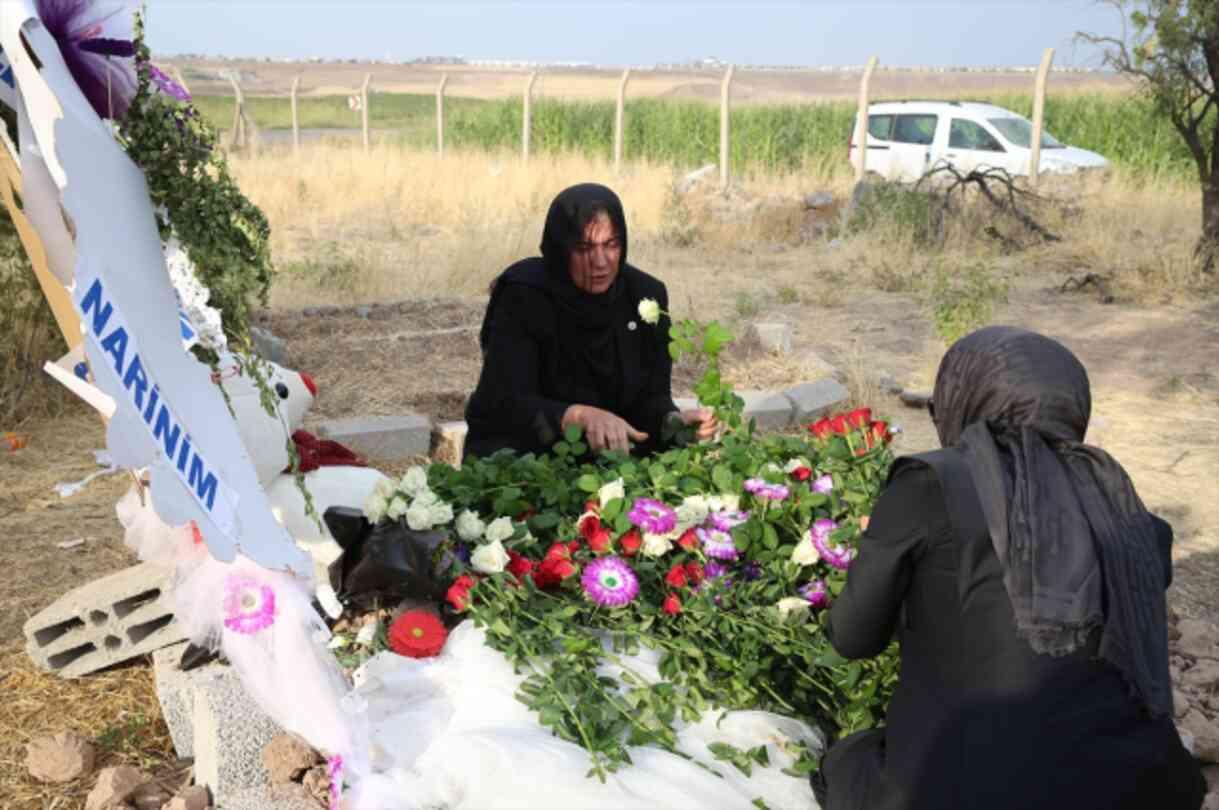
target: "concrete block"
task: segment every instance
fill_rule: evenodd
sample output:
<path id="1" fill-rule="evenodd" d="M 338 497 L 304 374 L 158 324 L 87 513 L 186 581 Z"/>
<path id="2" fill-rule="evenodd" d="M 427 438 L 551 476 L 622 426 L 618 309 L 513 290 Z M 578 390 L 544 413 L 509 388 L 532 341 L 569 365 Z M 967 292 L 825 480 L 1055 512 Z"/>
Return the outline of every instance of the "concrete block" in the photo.
<path id="1" fill-rule="evenodd" d="M 234 793 L 222 804 L 216 804 L 217 810 L 320 810 L 321 805 L 311 797 L 301 785 L 293 783 L 289 785 L 262 786 L 243 789 Z"/>
<path id="2" fill-rule="evenodd" d="M 908 389 L 903 389 L 899 395 L 901 401 L 906 406 L 919 409 L 926 408 L 931 399 L 931 393 L 923 391 L 916 391 Z"/>
<path id="3" fill-rule="evenodd" d="M 468 424 L 463 421 L 441 422 L 434 428 L 432 436 L 431 457 L 436 462 L 445 463 L 455 467 L 460 467 L 465 440 L 468 433 Z"/>
<path id="4" fill-rule="evenodd" d="M 182 758 L 193 758 L 194 754 L 194 686 L 192 680 L 192 672 L 184 672 L 177 667 L 188 644 L 182 642 L 161 649 L 153 653 L 154 684 L 164 719 L 167 725 L 177 754 Z"/>
<path id="5" fill-rule="evenodd" d="M 27 653 L 38 666 L 67 678 L 75 678 L 156 650 L 185 639 L 180 627 L 174 620 L 169 592 L 171 572 L 167 569 L 150 563 L 142 563 L 73 590 L 28 620 L 24 626 Z"/>
<path id="6" fill-rule="evenodd" d="M 431 449 L 432 426 L 429 419 L 416 413 L 397 416 L 358 417 L 324 422 L 319 429 L 319 435 L 342 443 L 370 460 L 392 461 L 417 456 L 428 456 Z"/>
<path id="7" fill-rule="evenodd" d="M 287 350 L 284 341 L 264 328 L 254 326 L 249 329 L 251 341 L 255 349 L 264 359 L 281 365 L 286 363 Z"/>
<path id="8" fill-rule="evenodd" d="M 846 403 L 850 395 L 846 388 L 834 378 L 826 378 L 812 382 L 803 383 L 785 391 L 786 396 L 795 404 L 795 421 L 802 423 L 823 417 Z"/>
<path id="9" fill-rule="evenodd" d="M 756 323 L 753 327 L 763 348 L 772 353 L 783 355 L 791 354 L 792 349 L 792 328 L 789 324 L 781 323 Z"/>
<path id="10" fill-rule="evenodd" d="M 746 422 L 752 418 L 759 429 L 782 429 L 792 426 L 795 415 L 794 402 L 782 393 L 766 391 L 738 391 L 738 395 L 745 401 L 743 416 Z"/>
<path id="11" fill-rule="evenodd" d="M 261 755 L 264 747 L 282 731 L 248 696 L 231 666 L 212 664 L 183 674 L 189 678 L 193 688 L 193 724 L 192 745 L 195 783 L 208 786 L 217 808 L 238 807 L 229 800 L 246 789 L 270 786 L 269 775 L 262 763 Z"/>

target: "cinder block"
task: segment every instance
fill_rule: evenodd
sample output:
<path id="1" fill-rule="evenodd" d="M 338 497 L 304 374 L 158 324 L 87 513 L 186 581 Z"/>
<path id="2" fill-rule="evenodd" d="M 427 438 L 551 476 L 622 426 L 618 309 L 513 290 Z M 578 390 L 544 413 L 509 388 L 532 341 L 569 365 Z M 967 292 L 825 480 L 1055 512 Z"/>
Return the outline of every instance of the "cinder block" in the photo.
<path id="1" fill-rule="evenodd" d="M 800 384 L 784 392 L 795 405 L 795 421 L 802 422 L 818 419 L 828 414 L 848 401 L 850 396 L 848 390 L 834 378 L 826 378 L 812 382 Z"/>
<path id="2" fill-rule="evenodd" d="M 67 678 L 75 678 L 156 650 L 185 639 L 180 625 L 174 620 L 169 592 L 170 574 L 169 569 L 149 563 L 142 563 L 74 589 L 28 620 L 24 626 L 27 653 L 38 666 Z"/>
<path id="3" fill-rule="evenodd" d="M 432 437 L 431 457 L 436 462 L 448 464 L 455 467 L 460 467 L 465 440 L 468 433 L 468 424 L 463 421 L 454 421 L 439 423 L 434 429 Z"/>
<path id="4" fill-rule="evenodd" d="M 763 429 L 781 429 L 789 427 L 793 422 L 795 410 L 793 401 L 782 393 L 766 391 L 738 391 L 745 403 L 743 413 L 744 421 L 755 420 L 757 427 Z"/>
<path id="5" fill-rule="evenodd" d="M 417 456 L 428 456 L 430 452 L 432 428 L 430 420 L 417 413 L 397 416 L 378 416 L 350 418 L 325 422 L 319 428 L 319 435 L 342 443 L 370 460 L 392 461 Z"/>
<path id="6" fill-rule="evenodd" d="M 224 664 L 211 664 L 181 675 L 187 676 L 193 688 L 193 709 L 192 752 L 195 760 L 194 773 L 196 783 L 206 785 L 212 793 L 217 808 L 238 807 L 229 800 L 248 789 L 269 786 L 270 778 L 261 761 L 262 750 L 281 730 L 246 693 L 233 669 Z"/>
<path id="7" fill-rule="evenodd" d="M 781 323 L 756 323 L 753 327 L 763 348 L 774 354 L 786 355 L 792 352 L 792 328 L 789 324 Z"/>
<path id="8" fill-rule="evenodd" d="M 161 649 L 153 653 L 154 684 L 164 719 L 167 725 L 177 754 L 182 758 L 193 758 L 194 754 L 194 686 L 192 680 L 192 672 L 184 672 L 177 667 L 182 655 L 188 645 L 185 641 Z"/>

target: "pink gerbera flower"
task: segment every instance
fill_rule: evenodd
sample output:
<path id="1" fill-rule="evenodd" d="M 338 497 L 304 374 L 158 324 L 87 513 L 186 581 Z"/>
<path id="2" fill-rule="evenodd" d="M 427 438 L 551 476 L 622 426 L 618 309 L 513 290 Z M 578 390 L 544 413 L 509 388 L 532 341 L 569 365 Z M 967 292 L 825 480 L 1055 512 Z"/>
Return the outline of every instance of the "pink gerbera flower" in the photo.
<path id="1" fill-rule="evenodd" d="M 247 635 L 256 633 L 274 624 L 276 612 L 275 593 L 271 587 L 247 576 L 231 575 L 225 580 L 223 606 L 225 627 L 230 630 Z"/>
<path id="2" fill-rule="evenodd" d="M 631 523 L 647 533 L 661 535 L 667 534 L 675 528 L 677 519 L 676 510 L 657 500 L 646 498 L 638 498 L 634 503 L 628 515 Z"/>
<path id="3" fill-rule="evenodd" d="M 639 591 L 638 579 L 629 565 L 619 557 L 611 556 L 595 560 L 587 565 L 581 578 L 581 584 L 585 592 L 594 603 L 605 607 L 621 607 L 630 603 L 637 595 Z"/>

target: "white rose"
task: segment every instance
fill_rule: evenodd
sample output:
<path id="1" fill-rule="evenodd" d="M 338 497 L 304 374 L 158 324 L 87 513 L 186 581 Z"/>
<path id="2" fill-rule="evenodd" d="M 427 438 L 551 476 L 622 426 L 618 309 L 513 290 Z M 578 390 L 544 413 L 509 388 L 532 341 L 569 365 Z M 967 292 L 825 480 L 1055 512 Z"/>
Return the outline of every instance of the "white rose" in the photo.
<path id="1" fill-rule="evenodd" d="M 368 622 L 362 626 L 357 635 L 355 640 L 357 644 L 364 646 L 369 646 L 374 642 L 380 625 L 379 621 L 374 620 Z"/>
<path id="2" fill-rule="evenodd" d="M 487 540 L 493 543 L 499 543 L 510 538 L 513 534 L 515 530 L 510 518 L 506 517 L 500 517 L 491 522 L 487 527 L 484 535 Z"/>
<path id="3" fill-rule="evenodd" d="M 434 525 L 432 519 L 432 506 L 427 504 L 416 501 L 405 512 L 407 524 L 412 531 L 425 531 L 431 529 Z"/>
<path id="4" fill-rule="evenodd" d="M 649 557 L 659 557 L 671 550 L 673 543 L 667 535 L 660 535 L 648 533 L 644 533 L 641 551 L 642 554 Z"/>
<path id="5" fill-rule="evenodd" d="M 374 491 L 367 498 L 363 506 L 363 511 L 367 519 L 374 525 L 378 523 L 384 518 L 388 505 L 385 497 Z"/>
<path id="6" fill-rule="evenodd" d="M 478 572 L 490 574 L 502 572 L 510 559 L 501 542 L 497 540 L 479 547 L 471 554 L 471 564 Z"/>
<path id="7" fill-rule="evenodd" d="M 408 505 L 405 499 L 399 495 L 395 495 L 389 503 L 386 509 L 386 516 L 392 520 L 396 520 L 408 512 Z"/>
<path id="8" fill-rule="evenodd" d="M 453 511 L 451 505 L 443 502 L 439 502 L 428 507 L 429 516 L 433 526 L 439 526 L 449 523 L 453 518 Z"/>
<path id="9" fill-rule="evenodd" d="M 740 494 L 720 494 L 718 500 L 721 508 L 715 511 L 740 511 Z"/>
<path id="10" fill-rule="evenodd" d="M 339 649 L 345 647 L 350 643 L 348 638 L 346 636 L 339 634 L 335 634 L 330 640 L 327 645 L 327 648 L 331 650 Z"/>
<path id="11" fill-rule="evenodd" d="M 481 538 L 486 527 L 483 521 L 473 511 L 465 510 L 458 517 L 456 523 L 456 530 L 460 538 L 467 542 L 473 542 Z"/>
<path id="12" fill-rule="evenodd" d="M 315 595 L 319 603 L 330 618 L 337 619 L 343 614 L 343 608 L 332 586 L 328 584 L 324 584 L 317 587 Z"/>
<path id="13" fill-rule="evenodd" d="M 676 510 L 678 527 L 684 530 L 700 524 L 705 521 L 709 513 L 709 507 L 706 497 L 699 495 L 686 497 Z"/>
<path id="14" fill-rule="evenodd" d="M 624 482 L 622 478 L 604 485 L 598 490 L 598 495 L 600 506 L 604 508 L 606 504 L 615 499 L 625 497 Z"/>
<path id="15" fill-rule="evenodd" d="M 789 475 L 802 467 L 811 469 L 811 464 L 806 459 L 797 457 L 788 461 L 784 468 L 784 472 Z"/>
<path id="16" fill-rule="evenodd" d="M 638 303 L 638 313 L 641 319 L 646 323 L 654 325 L 658 323 L 660 317 L 661 311 L 659 304 L 654 299 L 644 298 Z"/>
<path id="17" fill-rule="evenodd" d="M 792 562 L 802 566 L 812 565 L 816 563 L 820 560 L 820 555 L 814 545 L 810 536 L 806 533 L 796 546 L 792 553 L 791 558 Z"/>
<path id="18" fill-rule="evenodd" d="M 407 470 L 400 480 L 399 487 L 401 489 L 409 495 L 413 497 L 428 489 L 428 478 L 425 468 L 417 466 Z"/>
<path id="19" fill-rule="evenodd" d="M 429 508 L 441 502 L 440 498 L 436 493 L 426 488 L 416 493 L 413 498 L 412 505 L 416 505 L 422 507 Z"/>
<path id="20" fill-rule="evenodd" d="M 798 616 L 802 614 L 807 614 L 809 607 L 809 603 L 803 597 L 788 597 L 778 601 L 775 606 L 783 617 L 787 617 L 789 614 L 796 613 Z"/>

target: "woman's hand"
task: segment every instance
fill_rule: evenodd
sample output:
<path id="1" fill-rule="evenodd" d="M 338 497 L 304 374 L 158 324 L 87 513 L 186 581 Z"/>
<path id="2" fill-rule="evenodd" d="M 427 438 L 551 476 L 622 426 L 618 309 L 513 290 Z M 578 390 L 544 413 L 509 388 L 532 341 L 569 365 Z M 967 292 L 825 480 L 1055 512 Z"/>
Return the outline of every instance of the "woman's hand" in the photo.
<path id="1" fill-rule="evenodd" d="M 720 425 L 713 409 L 705 408 L 680 411 L 680 417 L 686 425 L 696 426 L 695 436 L 698 441 L 713 439 Z"/>
<path id="2" fill-rule="evenodd" d="M 623 419 L 609 411 L 587 405 L 576 404 L 569 407 L 564 414 L 561 425 L 564 429 L 570 425 L 575 424 L 583 428 L 586 440 L 594 451 L 613 450 L 629 454 L 631 442 L 639 443 L 648 440 L 648 434 L 637 430 Z"/>

